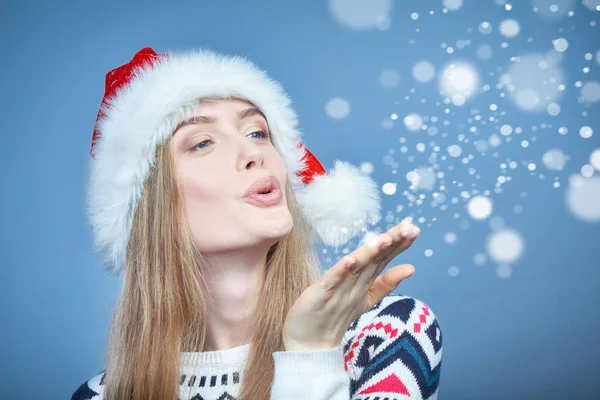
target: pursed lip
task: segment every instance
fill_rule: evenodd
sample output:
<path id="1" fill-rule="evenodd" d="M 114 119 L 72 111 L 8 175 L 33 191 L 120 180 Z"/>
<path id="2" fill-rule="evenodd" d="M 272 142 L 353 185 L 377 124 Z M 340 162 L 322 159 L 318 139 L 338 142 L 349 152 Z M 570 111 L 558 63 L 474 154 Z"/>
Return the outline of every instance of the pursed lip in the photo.
<path id="1" fill-rule="evenodd" d="M 280 189 L 280 185 L 278 179 L 272 175 L 267 176 L 258 179 L 248 188 L 244 194 L 244 197 L 250 196 L 259 193 L 268 192 Z"/>

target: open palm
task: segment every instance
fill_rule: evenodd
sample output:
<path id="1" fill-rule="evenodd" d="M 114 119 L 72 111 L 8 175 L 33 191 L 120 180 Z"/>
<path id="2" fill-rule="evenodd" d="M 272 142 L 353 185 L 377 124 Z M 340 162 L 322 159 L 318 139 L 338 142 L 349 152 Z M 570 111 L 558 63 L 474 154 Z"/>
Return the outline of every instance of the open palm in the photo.
<path id="1" fill-rule="evenodd" d="M 350 323 L 370 309 L 396 288 L 401 281 L 411 276 L 415 270 L 411 264 L 402 264 L 389 269 L 385 274 L 378 276 L 393 258 L 411 246 L 420 233 L 419 229 L 406 220 L 379 236 L 375 243 L 363 246 L 343 258 L 325 273 L 320 280 L 305 290 L 290 309 L 283 328 L 283 339 L 286 350 L 309 350 L 331 348 L 339 345 Z"/>

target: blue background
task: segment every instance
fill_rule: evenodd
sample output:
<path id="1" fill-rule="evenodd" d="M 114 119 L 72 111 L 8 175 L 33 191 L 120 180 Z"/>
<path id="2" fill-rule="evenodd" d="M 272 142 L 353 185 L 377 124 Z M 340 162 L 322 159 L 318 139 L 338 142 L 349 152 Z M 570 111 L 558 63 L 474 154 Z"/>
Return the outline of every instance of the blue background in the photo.
<path id="1" fill-rule="evenodd" d="M 84 214 L 84 197 L 92 129 L 103 93 L 105 72 L 129 61 L 136 51 L 148 45 L 160 52 L 201 47 L 246 55 L 282 83 L 295 103 L 306 144 L 328 170 L 338 158 L 355 164 L 372 163 L 377 183 L 398 182 L 396 194 L 383 196 L 383 211 L 398 219 L 424 216 L 419 240 L 391 264 L 412 263 L 417 273 L 395 290 L 427 302 L 439 319 L 444 343 L 440 385 L 440 399 L 598 398 L 599 314 L 600 223 L 578 220 L 565 204 L 569 176 L 588 163 L 591 152 L 600 147 L 599 103 L 581 104 L 576 81 L 600 80 L 600 64 L 583 56 L 599 51 L 599 13 L 574 0 L 574 15 L 548 19 L 534 12 L 530 1 L 516 1 L 511 10 L 493 0 L 465 0 L 461 9 L 443 14 L 442 0 L 396 2 L 389 15 L 390 29 L 353 30 L 337 22 L 326 1 L 203 1 L 144 2 L 12 1 L 0 4 L 1 153 L 2 167 L 0 282 L 0 399 L 66 399 L 84 381 L 104 369 L 106 341 L 120 280 L 103 272 Z M 500 67 L 506 71 L 511 57 L 530 52 L 548 52 L 555 38 L 564 37 L 570 44 L 560 63 L 566 80 L 559 116 L 521 110 L 496 90 Z M 480 138 L 486 138 L 505 123 L 524 128 L 521 135 L 482 156 L 471 143 L 461 144 L 464 153 L 476 156 L 470 164 L 462 166 L 458 159 L 439 162 L 446 183 L 447 211 L 431 206 L 431 191 L 422 205 L 410 205 L 403 193 L 410 190 L 406 172 L 426 164 L 429 151 L 418 153 L 415 143 L 434 141 L 445 155 L 447 146 L 456 143 L 459 132 L 467 135 L 473 108 L 485 118 L 495 114 L 501 122 L 479 126 Z M 416 61 L 429 60 L 439 73 L 441 65 L 457 59 L 470 62 L 491 89 L 470 99 L 461 107 L 444 104 L 436 82 L 415 82 L 411 70 Z M 474 254 L 486 252 L 486 240 L 500 224 L 520 232 L 525 249 L 521 257 L 506 267 L 487 257 L 485 263 L 474 263 Z M 446 138 L 407 130 L 401 120 L 410 112 L 449 120 Z M 461 190 L 492 190 L 493 210 L 486 221 L 470 218 Z M 559 148 L 570 157 L 563 171 L 546 170 L 541 157 L 550 148 Z M 350 114 L 341 120 L 330 117 L 325 110 L 328 100 L 340 96 L 351 104 Z M 498 165 L 508 159 L 519 163 L 500 194 L 493 191 L 500 170 Z M 502 38 L 497 28 L 504 18 L 518 19 L 522 31 L 513 39 Z M 395 88 L 385 88 L 378 82 L 381 71 L 394 68 L 402 78 Z M 476 46 L 488 43 L 495 52 L 489 61 L 477 59 Z M 322 246 L 319 250 L 326 268 L 342 254 Z M 396 174 L 381 160 L 392 148 L 398 166 Z M 395 112 L 399 117 L 392 129 L 384 129 L 381 122 Z M 596 130 L 591 138 L 584 139 L 577 133 L 584 124 Z M 489 20 L 494 30 L 488 35 L 479 34 L 478 24 Z M 443 240 L 447 231 L 456 233 L 458 240 L 453 245 Z M 471 40 L 471 44 L 459 50 L 456 40 Z M 406 138 L 407 153 L 401 153 L 399 138 Z M 466 173 L 475 166 L 480 180 Z M 534 172 L 523 166 L 530 162 L 538 164 Z M 557 133 L 561 125 L 570 130 L 565 136 Z M 383 219 L 373 230 L 387 229 Z M 524 139 L 531 141 L 527 149 L 518 144 Z M 456 48 L 451 55 L 440 44 Z M 491 103 L 499 105 L 496 114 L 489 109 Z M 463 189 L 450 183 L 454 180 L 464 183 Z M 450 204 L 451 197 L 460 197 L 460 203 Z M 511 274 L 498 274 L 499 265 Z M 556 178 L 562 186 L 551 187 Z"/>

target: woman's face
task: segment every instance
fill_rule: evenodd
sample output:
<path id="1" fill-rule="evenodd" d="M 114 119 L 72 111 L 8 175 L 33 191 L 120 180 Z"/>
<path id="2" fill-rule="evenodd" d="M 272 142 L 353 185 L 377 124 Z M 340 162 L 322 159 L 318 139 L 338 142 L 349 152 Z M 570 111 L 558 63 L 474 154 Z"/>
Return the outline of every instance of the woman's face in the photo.
<path id="1" fill-rule="evenodd" d="M 260 111 L 248 102 L 228 99 L 205 102 L 201 102 L 194 116 L 178 126 L 170 142 L 178 170 L 178 178 L 184 194 L 186 216 L 195 243 L 201 253 L 217 253 L 258 246 L 268 248 L 287 235 L 293 227 L 293 220 L 288 208 L 285 190 L 286 180 L 286 168 L 283 160 L 269 138 L 270 133 L 267 121 Z M 259 206 L 246 202 L 244 192 L 257 180 L 271 175 L 275 176 L 279 182 L 283 197 L 278 204 L 271 206 Z"/>

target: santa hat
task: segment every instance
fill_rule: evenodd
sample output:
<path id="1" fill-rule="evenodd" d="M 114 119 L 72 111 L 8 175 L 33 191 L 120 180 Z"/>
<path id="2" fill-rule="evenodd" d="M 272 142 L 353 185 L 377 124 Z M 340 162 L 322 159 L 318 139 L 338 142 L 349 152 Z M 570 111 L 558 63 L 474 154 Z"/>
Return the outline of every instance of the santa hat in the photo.
<path id="1" fill-rule="evenodd" d="M 202 98 L 240 98 L 248 101 L 260 109 L 267 119 L 274 145 L 282 157 L 302 211 L 321 241 L 327 245 L 337 247 L 344 244 L 357 235 L 368 225 L 380 221 L 380 195 L 375 182 L 352 165 L 338 159 L 328 175 L 320 162 L 301 143 L 301 134 L 297 128 L 297 116 L 288 97 L 279 83 L 273 80 L 253 63 L 240 56 L 228 56 L 205 50 L 158 54 L 148 46 L 135 54 L 131 61 L 106 73 L 105 92 L 95 125 L 92 141 L 88 195 L 88 212 L 94 236 L 95 246 L 104 254 L 107 270 L 116 276 L 123 268 L 134 213 L 143 191 L 143 186 L 155 161 L 156 148 L 172 135 L 183 107 L 195 104 Z"/>

